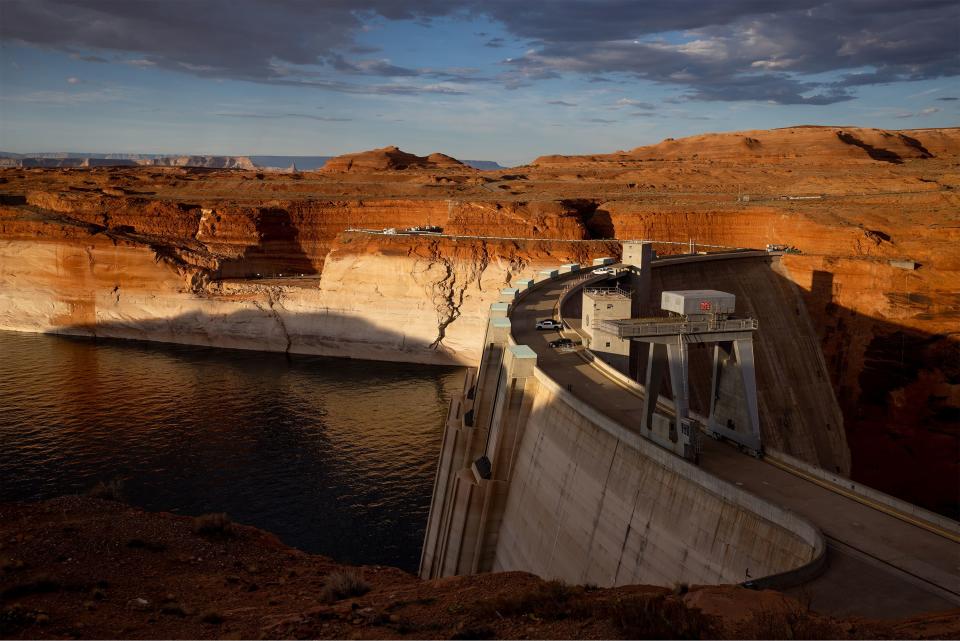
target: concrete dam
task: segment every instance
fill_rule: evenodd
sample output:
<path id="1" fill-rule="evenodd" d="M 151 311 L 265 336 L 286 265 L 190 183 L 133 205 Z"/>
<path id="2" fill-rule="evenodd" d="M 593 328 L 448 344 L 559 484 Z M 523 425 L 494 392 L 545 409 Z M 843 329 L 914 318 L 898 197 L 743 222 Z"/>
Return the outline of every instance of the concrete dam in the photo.
<path id="1" fill-rule="evenodd" d="M 960 605 L 960 524 L 847 480 L 849 462 L 840 415 L 813 330 L 794 286 L 783 276 L 778 258 L 762 252 L 737 252 L 632 260 L 632 248 L 624 247 L 624 262 L 600 273 L 571 264 L 541 272 L 536 279 L 513 284 L 490 309 L 480 367 L 468 371 L 462 395 L 452 401 L 445 430 L 421 561 L 424 578 L 517 569 L 575 584 L 733 584 L 804 592 L 822 612 L 892 617 Z M 664 291 L 713 288 L 735 295 L 738 309 L 760 322 L 751 345 L 732 366 L 744 382 L 756 379 L 753 395 L 730 387 L 692 333 L 683 348 L 683 378 L 670 377 L 669 395 L 645 398 L 652 368 L 639 344 L 597 332 L 615 325 L 587 319 L 598 288 L 622 288 L 634 317 L 651 311 Z M 575 348 L 549 342 L 557 334 L 535 330 L 537 320 L 558 317 Z M 715 416 L 755 416 L 757 443 Z"/>

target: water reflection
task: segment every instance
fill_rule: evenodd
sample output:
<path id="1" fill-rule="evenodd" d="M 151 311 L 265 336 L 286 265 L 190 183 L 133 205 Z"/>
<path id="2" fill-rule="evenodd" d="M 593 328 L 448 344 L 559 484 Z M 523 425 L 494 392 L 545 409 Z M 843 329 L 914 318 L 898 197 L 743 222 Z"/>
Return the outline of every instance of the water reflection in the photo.
<path id="1" fill-rule="evenodd" d="M 104 341 L 0 332 L 0 500 L 30 500 L 86 491 L 98 481 L 122 476 L 130 503 L 152 509 L 191 514 L 226 510 L 235 520 L 271 530 L 289 544 L 347 562 L 388 564 L 416 570 L 447 403 L 463 382 L 461 369 L 116 341 Z"/>

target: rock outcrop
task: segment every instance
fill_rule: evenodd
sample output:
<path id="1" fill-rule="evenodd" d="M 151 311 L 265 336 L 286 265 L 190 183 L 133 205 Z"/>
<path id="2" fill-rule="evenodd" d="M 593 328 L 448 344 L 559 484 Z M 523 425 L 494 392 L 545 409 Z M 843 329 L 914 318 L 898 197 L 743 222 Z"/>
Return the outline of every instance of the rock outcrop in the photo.
<path id="1" fill-rule="evenodd" d="M 424 157 L 402 151 L 396 145 L 363 152 L 341 155 L 328 160 L 321 170 L 328 173 L 352 171 L 356 172 L 371 171 L 388 171 L 412 169 L 447 169 L 452 168 L 469 172 L 470 168 L 454 158 L 441 153 L 434 153 Z"/>
<path id="2" fill-rule="evenodd" d="M 286 547 L 271 534 L 212 515 L 195 518 L 164 513 L 148 513 L 117 502 L 83 497 L 65 497 L 35 504 L 0 504 L 0 536 L 4 542 L 0 575 L 0 634 L 5 638 L 149 638 L 732 638 L 955 638 L 960 632 L 960 619 L 956 612 L 923 615 L 909 620 L 853 621 L 816 613 L 785 594 L 727 586 L 666 588 L 640 585 L 609 589 L 563 585 L 520 572 L 475 575 L 425 581 L 394 568 L 380 566 L 348 567 L 328 558 Z"/>

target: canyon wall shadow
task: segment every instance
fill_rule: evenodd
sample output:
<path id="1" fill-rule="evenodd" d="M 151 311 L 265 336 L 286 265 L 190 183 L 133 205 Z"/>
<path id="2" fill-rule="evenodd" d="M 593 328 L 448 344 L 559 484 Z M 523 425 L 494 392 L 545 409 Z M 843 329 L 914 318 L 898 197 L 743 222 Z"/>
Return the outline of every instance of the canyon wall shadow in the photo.
<path id="1" fill-rule="evenodd" d="M 875 318 L 836 304 L 833 295 L 833 273 L 823 270 L 813 272 L 810 289 L 800 287 L 773 267 L 776 258 L 729 260 L 736 270 L 692 264 L 655 270 L 651 306 L 657 310 L 662 289 L 711 288 L 736 294 L 738 314 L 750 314 L 760 322 L 755 341 L 759 395 L 776 396 L 781 418 L 768 418 L 763 431 L 776 430 L 787 442 L 799 416 L 816 408 L 818 396 L 806 394 L 808 385 L 817 385 L 817 379 L 784 381 L 790 389 L 771 388 L 764 379 L 764 362 L 772 360 L 764 353 L 774 348 L 776 365 L 791 372 L 791 363 L 805 360 L 804 350 L 819 349 L 823 354 L 830 385 L 842 413 L 844 430 L 851 457 L 851 479 L 955 519 L 960 517 L 960 427 L 960 409 L 945 390 L 960 383 L 960 346 L 955 335 L 925 333 L 882 318 Z M 702 412 L 709 409 L 709 383 L 712 373 L 712 349 L 690 349 L 691 406 Z M 777 304 L 790 305 L 782 317 L 767 318 L 756 308 L 769 305 L 769 301 L 750 299 L 760 291 L 746 274 L 760 264 L 773 281 L 773 290 L 783 293 Z M 793 342 L 781 321 L 792 315 L 798 322 L 809 317 L 816 336 L 816 345 Z M 865 349 L 858 348 L 864 332 L 870 332 Z M 799 294 L 794 302 L 784 294 L 792 290 Z M 754 264 L 743 271 L 745 260 Z"/>

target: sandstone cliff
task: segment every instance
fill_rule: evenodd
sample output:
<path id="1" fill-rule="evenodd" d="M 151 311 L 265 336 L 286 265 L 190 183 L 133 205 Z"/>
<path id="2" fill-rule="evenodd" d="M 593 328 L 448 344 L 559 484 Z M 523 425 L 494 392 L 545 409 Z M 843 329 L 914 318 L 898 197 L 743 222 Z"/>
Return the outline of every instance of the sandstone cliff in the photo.
<path id="1" fill-rule="evenodd" d="M 82 205 L 75 201 L 31 195 L 28 205 L 0 208 L 0 328 L 175 342 L 203 345 L 418 362 L 469 364 L 477 362 L 488 306 L 499 298 L 499 290 L 521 276 L 531 277 L 543 267 L 606 255 L 617 248 L 609 243 L 576 244 L 544 241 L 457 241 L 428 237 L 374 237 L 359 233 L 326 239 L 323 225 L 316 227 L 313 242 L 299 240 L 299 228 L 310 234 L 310 226 L 291 223 L 288 209 L 223 209 L 221 214 L 148 202 L 138 213 L 122 208 L 111 215 L 99 214 L 100 196 Z M 372 207 L 375 216 L 397 211 L 393 208 Z M 325 267 L 320 252 L 330 248 Z M 308 215 L 291 207 L 294 217 Z"/>
<path id="2" fill-rule="evenodd" d="M 328 160 L 321 170 L 326 173 L 352 171 L 360 172 L 371 171 L 403 170 L 412 168 L 423 169 L 432 169 L 453 168 L 459 170 L 469 171 L 469 167 L 451 157 L 441 153 L 434 153 L 424 157 L 402 151 L 397 146 L 389 146 L 380 149 L 338 156 Z"/>
<path id="3" fill-rule="evenodd" d="M 479 318 L 500 287 L 538 267 L 612 252 L 600 242 L 576 257 L 575 245 L 482 240 L 397 239 L 343 234 L 346 229 L 438 225 L 451 234 L 563 240 L 645 238 L 677 243 L 656 245 L 661 254 L 680 251 L 687 242 L 746 247 L 782 242 L 803 252 L 784 257 L 785 274 L 799 290 L 820 341 L 851 445 L 854 478 L 937 509 L 955 513 L 960 379 L 956 326 L 960 308 L 959 129 L 888 131 L 850 127 L 798 127 L 779 130 L 703 135 L 613 154 L 544 158 L 527 167 L 479 172 L 438 156 L 412 158 L 393 148 L 347 157 L 329 171 L 295 174 L 166 167 L 2 170 L 0 183 L 0 327 L 30 331 L 64 331 L 221 345 L 438 362 L 472 362 Z"/>

